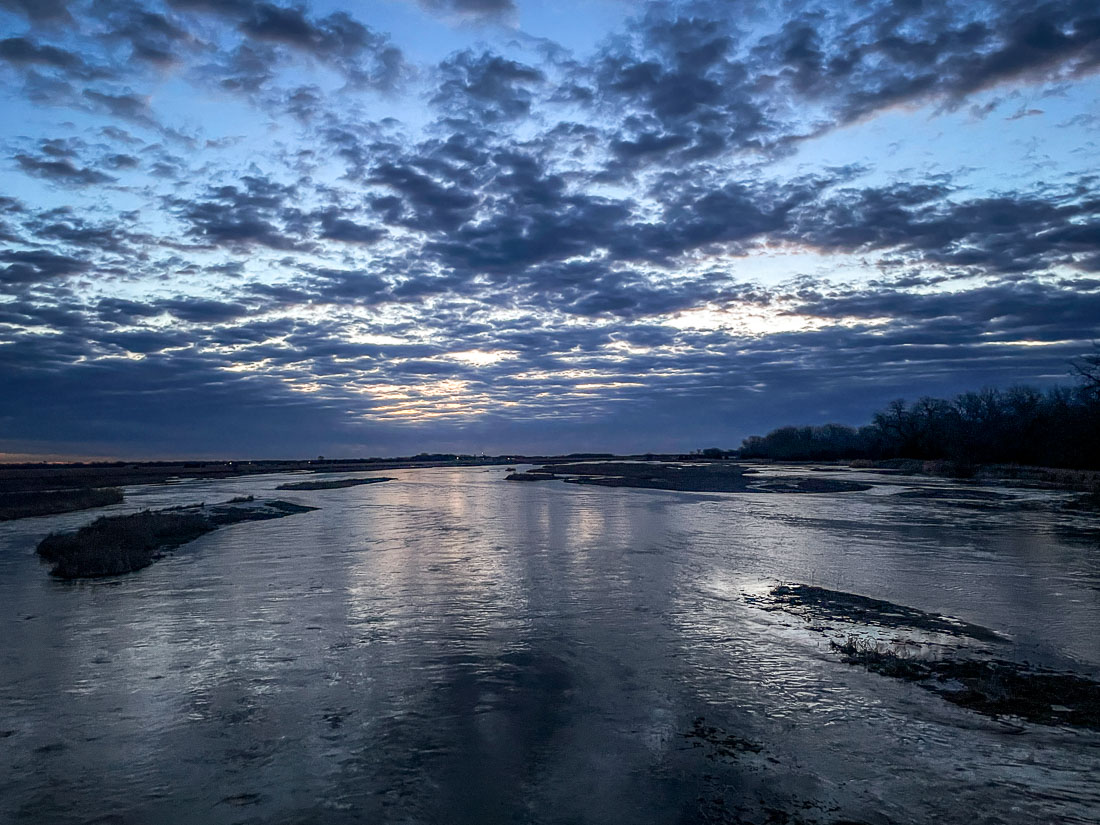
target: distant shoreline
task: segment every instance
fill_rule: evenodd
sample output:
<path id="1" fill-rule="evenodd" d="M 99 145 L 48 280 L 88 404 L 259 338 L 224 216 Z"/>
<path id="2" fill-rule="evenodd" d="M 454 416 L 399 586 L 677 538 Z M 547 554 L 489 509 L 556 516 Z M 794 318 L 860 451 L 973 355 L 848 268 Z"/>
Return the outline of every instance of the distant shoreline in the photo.
<path id="1" fill-rule="evenodd" d="M 0 493 L 0 522 L 25 518 L 59 514 L 101 507 L 121 503 L 124 499 L 123 491 L 116 487 L 107 488 L 83 488 L 49 491 L 24 491 Z"/>
<path id="2" fill-rule="evenodd" d="M 37 493 L 76 496 L 82 491 L 178 481 L 186 479 L 222 479 L 281 473 L 318 474 L 457 467 L 510 467 L 523 463 L 543 467 L 583 462 L 676 462 L 709 465 L 732 459 L 747 467 L 777 465 L 811 465 L 990 482 L 1078 492 L 1093 492 L 1100 489 L 1100 470 L 1076 470 L 1026 465 L 1002 464 L 960 465 L 952 462 L 909 459 L 869 460 L 786 460 L 735 457 L 731 452 L 720 459 L 693 454 L 662 454 L 650 453 L 618 456 L 610 454 L 576 454 L 556 456 L 460 456 L 451 458 L 419 457 L 345 459 L 230 461 L 171 461 L 52 464 L 0 464 L 0 495 Z"/>
<path id="3" fill-rule="evenodd" d="M 387 458 L 288 460 L 259 460 L 108 462 L 53 464 L 37 463 L 0 464 L 0 493 L 129 486 L 187 479 L 213 479 L 284 473 L 326 473 L 447 467 L 507 466 L 518 464 L 545 464 L 585 460 L 623 459 L 612 455 L 587 453 L 558 456 L 525 456 L 512 454 L 499 456 L 453 456 L 437 454 L 422 456 Z M 668 454 L 645 454 L 649 458 L 670 460 L 690 457 Z M 628 456 L 627 459 L 640 459 L 644 456 Z"/>

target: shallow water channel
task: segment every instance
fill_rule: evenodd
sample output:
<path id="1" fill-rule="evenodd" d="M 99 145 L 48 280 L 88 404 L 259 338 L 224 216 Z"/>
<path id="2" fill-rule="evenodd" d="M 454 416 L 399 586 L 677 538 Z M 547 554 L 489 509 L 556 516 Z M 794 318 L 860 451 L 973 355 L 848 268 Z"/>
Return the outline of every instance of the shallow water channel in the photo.
<path id="1" fill-rule="evenodd" d="M 964 619 L 1005 635 L 1004 656 L 1100 677 L 1100 519 L 1041 507 L 1066 495 L 1005 488 L 1026 506 L 897 497 L 912 487 L 953 488 L 951 482 L 840 471 L 844 478 L 873 481 L 872 491 L 837 494 L 705 494 L 504 481 L 504 467 L 386 471 L 395 482 L 342 489 L 274 493 L 286 475 L 129 488 L 124 505 L 0 524 L 0 822 L 7 823 L 534 823 L 845 822 L 1030 823 L 1100 821 L 1100 733 L 989 718 L 946 702 L 926 690 L 845 664 L 800 617 L 757 609 L 744 596 L 781 581 L 813 583 Z M 99 515 L 249 495 L 289 499 L 323 509 L 274 521 L 239 524 L 206 535 L 145 570 L 112 580 L 53 581 L 32 550 L 50 530 L 73 529 Z"/>

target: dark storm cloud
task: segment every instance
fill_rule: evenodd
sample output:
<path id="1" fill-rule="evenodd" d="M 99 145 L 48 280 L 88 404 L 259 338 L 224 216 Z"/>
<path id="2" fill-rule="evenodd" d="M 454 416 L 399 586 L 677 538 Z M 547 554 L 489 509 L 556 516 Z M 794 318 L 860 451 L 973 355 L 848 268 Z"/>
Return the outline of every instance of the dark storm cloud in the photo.
<path id="1" fill-rule="evenodd" d="M 24 327 L 44 326 L 51 329 L 60 337 L 64 337 L 69 331 L 74 329 L 82 331 L 86 328 L 86 318 L 82 313 L 61 308 L 41 305 L 27 300 L 16 299 L 0 305 L 0 324 Z"/>
<path id="2" fill-rule="evenodd" d="M 128 252 L 134 244 L 143 244 L 149 241 L 148 237 L 136 236 L 122 229 L 120 223 L 112 220 L 94 223 L 73 214 L 71 210 L 64 208 L 38 214 L 24 223 L 24 228 L 38 240 L 59 243 L 82 252 L 102 252 L 119 253 Z"/>
<path id="3" fill-rule="evenodd" d="M 170 348 L 184 348 L 193 343 L 189 337 L 178 332 L 133 331 L 108 333 L 100 336 L 99 343 L 108 347 L 113 346 L 125 351 L 140 354 L 158 353 Z"/>
<path id="4" fill-rule="evenodd" d="M 94 309 L 100 319 L 113 324 L 129 325 L 144 319 L 157 316 L 163 312 L 160 308 L 147 303 L 117 298 L 102 298 L 97 304 Z"/>
<path id="5" fill-rule="evenodd" d="M 617 163 L 611 167 L 625 169 L 674 153 L 681 161 L 708 157 L 730 149 L 763 148 L 770 136 L 780 128 L 759 99 L 752 67 L 736 58 L 737 33 L 726 21 L 694 17 L 668 17 L 656 6 L 641 22 L 641 33 L 636 43 L 615 44 L 579 73 L 580 81 L 574 88 L 573 97 L 581 102 L 590 101 L 606 111 L 621 113 L 617 133 L 610 144 Z"/>
<path id="6" fill-rule="evenodd" d="M 142 359 L 106 358 L 87 364 L 61 365 L 42 358 L 38 370 L 14 370 L 6 377 L 7 392 L 0 394 L 0 418 L 11 421 L 18 417 L 18 426 L 5 428 L 5 439 L 111 445 L 116 442 L 118 430 L 124 430 L 153 453 L 178 454 L 179 441 L 201 440 L 212 453 L 224 454 L 254 453 L 275 447 L 277 452 L 297 453 L 303 444 L 331 435 L 347 433 L 350 427 L 338 403 L 294 392 L 275 377 L 240 375 L 226 370 L 227 363 L 218 358 L 174 352 L 162 355 L 151 354 Z M 20 414 L 21 400 L 36 398 L 34 418 Z M 71 416 L 74 405 L 85 412 L 78 418 Z"/>
<path id="7" fill-rule="evenodd" d="M 348 302 L 364 305 L 378 303 L 388 298 L 388 284 L 381 276 L 375 273 L 361 270 L 340 270 L 332 268 L 311 267 L 307 270 L 311 276 L 302 282 L 302 289 L 315 300 L 343 303 Z"/>
<path id="8" fill-rule="evenodd" d="M 134 169 L 140 167 L 140 160 L 132 155 L 121 153 L 116 153 L 106 156 L 103 162 L 110 168 L 116 170 Z"/>

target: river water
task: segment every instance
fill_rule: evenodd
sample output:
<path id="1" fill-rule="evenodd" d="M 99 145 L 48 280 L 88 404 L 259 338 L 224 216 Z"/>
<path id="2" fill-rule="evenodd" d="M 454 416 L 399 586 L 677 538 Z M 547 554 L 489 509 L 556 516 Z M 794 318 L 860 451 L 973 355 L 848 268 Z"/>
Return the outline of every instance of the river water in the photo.
<path id="1" fill-rule="evenodd" d="M 742 596 L 779 581 L 810 582 L 963 618 L 1005 634 L 1012 658 L 1100 676 L 1100 530 L 1096 521 L 1043 509 L 957 506 L 959 502 L 897 498 L 902 489 L 946 483 L 845 472 L 843 477 L 875 481 L 870 492 L 821 495 L 701 494 L 503 481 L 504 468 L 390 470 L 392 483 L 324 491 L 273 493 L 286 475 L 129 488 L 117 512 L 249 495 L 286 498 L 323 509 L 274 521 L 239 524 L 209 534 L 137 574 L 108 580 L 55 582 L 32 553 L 36 542 L 51 530 L 76 528 L 104 510 L 0 523 L 0 823 L 558 823 L 821 822 L 1031 823 L 1100 821 L 1100 734 L 1000 721 L 951 705 L 930 692 L 844 664 L 801 619 L 751 606 Z M 1057 499 L 1061 494 L 1014 490 L 1028 500 Z M 700 724 L 718 731 L 710 740 L 690 735 Z"/>

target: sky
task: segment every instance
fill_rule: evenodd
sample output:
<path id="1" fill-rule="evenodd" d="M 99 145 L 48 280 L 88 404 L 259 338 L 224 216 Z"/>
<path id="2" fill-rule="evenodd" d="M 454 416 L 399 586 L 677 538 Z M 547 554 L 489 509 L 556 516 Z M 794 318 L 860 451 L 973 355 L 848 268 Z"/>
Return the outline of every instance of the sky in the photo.
<path id="1" fill-rule="evenodd" d="M 659 452 L 737 446 L 743 437 L 785 424 L 862 423 L 888 401 L 995 386 L 1070 384 L 1069 363 L 1100 337 L 1100 13 L 1095 1 L 666 2 L 479 0 L 162 0 L 0 0 L 0 459 L 375 456 L 444 451 L 468 453 Z"/>

